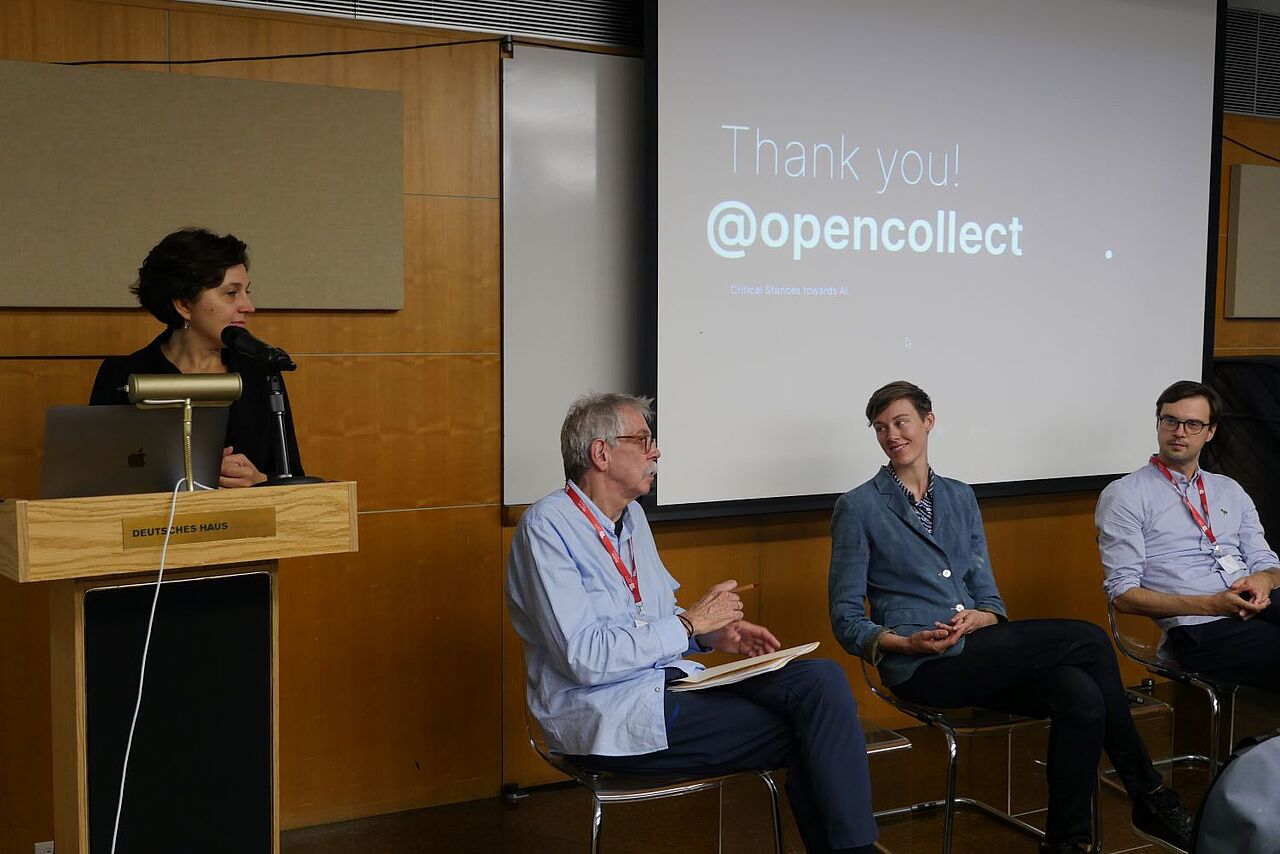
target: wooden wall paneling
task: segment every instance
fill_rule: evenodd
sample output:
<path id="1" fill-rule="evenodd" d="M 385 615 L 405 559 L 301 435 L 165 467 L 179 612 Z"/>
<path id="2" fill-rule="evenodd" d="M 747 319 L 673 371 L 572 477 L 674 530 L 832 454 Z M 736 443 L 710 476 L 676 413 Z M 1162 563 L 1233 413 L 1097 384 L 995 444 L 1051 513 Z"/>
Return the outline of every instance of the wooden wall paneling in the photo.
<path id="1" fill-rule="evenodd" d="M 22 585 L 0 577 L 0 758 L 0 851 L 29 851 L 34 842 L 53 839 L 52 764 L 49 591 L 45 585 Z"/>
<path id="2" fill-rule="evenodd" d="M 326 478 L 358 480 L 360 510 L 497 504 L 500 486 L 500 366 L 497 356 L 307 356 L 298 358 L 299 370 L 287 380 L 305 469 Z"/>
<path id="3" fill-rule="evenodd" d="M 500 700 L 502 680 L 498 508 L 479 508 L 360 514 L 360 553 L 282 562 L 280 571 L 281 793 L 283 826 L 296 827 L 496 794 L 501 777 Z"/>
<path id="4" fill-rule="evenodd" d="M 255 334 L 294 353 L 348 354 L 353 353 L 496 353 L 500 350 L 500 202 L 488 199 L 406 195 L 405 201 L 405 308 L 397 312 L 259 312 L 252 321 Z"/>
<path id="5" fill-rule="evenodd" d="M 987 500 L 981 503 L 994 574 L 1011 615 L 1019 619 L 1068 616 L 1105 624 L 1105 598 L 1102 592 L 1102 572 L 1093 520 L 1096 492 L 1066 495 L 1049 495 Z"/>
<path id="6" fill-rule="evenodd" d="M 1258 164 L 1276 166 L 1273 162 L 1225 139 L 1221 141 L 1222 157 L 1219 185 L 1221 191 L 1219 225 L 1218 262 L 1215 310 L 1214 355 L 1219 356 L 1256 355 L 1274 355 L 1280 352 L 1280 319 L 1230 319 L 1225 317 L 1227 231 L 1230 206 L 1230 167 L 1234 164 Z M 1223 118 L 1223 134 L 1258 150 L 1280 158 L 1280 120 L 1266 118 L 1225 114 Z"/>
<path id="7" fill-rule="evenodd" d="M 406 238 L 406 289 L 422 295 L 423 327 L 419 347 L 428 352 L 498 353 L 501 348 L 501 207 L 498 198 L 416 197 L 406 199 L 406 226 L 414 228 L 412 239 Z"/>
<path id="8" fill-rule="evenodd" d="M 13 60 L 48 62 L 77 61 L 100 59 L 142 59 L 163 58 L 167 55 L 166 14 L 163 10 L 116 3 L 86 2 L 82 0 L 3 0 L 0 4 L 0 57 Z"/>
<path id="9" fill-rule="evenodd" d="M 498 198 L 501 184 L 501 107 L 500 54 L 496 42 L 454 47 L 407 52 L 404 60 L 406 193 L 471 196 Z M 452 33 L 448 41 L 486 36 Z"/>
<path id="10" fill-rule="evenodd" d="M 46 410 L 49 406 L 87 404 L 99 360 L 72 360 L 9 359 L 0 361 L 0 399 L 6 403 L 0 410 L 0 497 L 17 498 L 39 498 Z"/>
<path id="11" fill-rule="evenodd" d="M 163 326 L 144 309 L 33 309 L 0 308 L 0 341 L 5 342 L 3 355 L 27 357 L 58 356 L 87 356 L 100 358 L 110 355 L 130 353 L 144 346 L 163 330 Z M 126 292 L 133 281 L 123 280 L 104 280 L 100 286 Z M 157 235 L 157 242 L 165 235 Z M 82 402 L 87 402 L 87 392 Z"/>
<path id="12" fill-rule="evenodd" d="M 681 586 L 676 594 L 678 602 L 684 607 L 690 606 L 714 584 L 733 578 L 741 585 L 760 582 L 760 558 L 757 520 L 748 517 L 683 522 L 659 522 L 652 526 L 661 559 L 669 572 Z M 757 623 L 761 618 L 760 593 L 758 589 L 742 594 L 745 618 Z M 722 657 L 717 654 L 703 659 L 708 662 L 719 661 Z"/>
<path id="13" fill-rule="evenodd" d="M 983 502 L 982 509 L 994 574 L 1011 616 L 1016 619 L 1051 618 L 1075 618 L 1095 623 L 1110 635 L 1102 570 L 1093 518 L 1097 495 L 1090 492 L 988 500 Z M 1117 653 L 1124 684 L 1135 684 L 1150 675 L 1145 670 Z"/>
<path id="14" fill-rule="evenodd" d="M 793 513 L 761 518 L 760 523 L 760 579 L 761 619 L 778 637 L 785 647 L 817 640 L 823 642 L 817 654 L 839 661 L 847 657 L 831 634 L 827 592 L 831 545 L 829 532 L 830 514 L 826 512 L 812 513 Z"/>
<path id="15" fill-rule="evenodd" d="M 169 15 L 172 59 L 176 61 L 211 58 L 333 52 L 407 46 L 431 41 L 440 36 L 397 28 L 375 28 L 310 16 L 262 15 L 175 3 Z M 241 62 L 224 62 L 172 67 L 175 73 L 393 91 L 401 89 L 401 52 L 388 52 Z"/>

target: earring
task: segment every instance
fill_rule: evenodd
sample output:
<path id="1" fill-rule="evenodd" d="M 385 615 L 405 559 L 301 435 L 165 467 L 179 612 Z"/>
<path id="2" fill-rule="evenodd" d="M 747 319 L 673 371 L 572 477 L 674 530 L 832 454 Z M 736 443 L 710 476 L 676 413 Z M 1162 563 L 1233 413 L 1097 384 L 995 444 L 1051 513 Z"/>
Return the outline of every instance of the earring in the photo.
<path id="1" fill-rule="evenodd" d="M 188 331 L 190 329 L 190 325 L 189 320 L 184 320 L 183 325 L 183 327 L 182 327 L 184 331 Z"/>

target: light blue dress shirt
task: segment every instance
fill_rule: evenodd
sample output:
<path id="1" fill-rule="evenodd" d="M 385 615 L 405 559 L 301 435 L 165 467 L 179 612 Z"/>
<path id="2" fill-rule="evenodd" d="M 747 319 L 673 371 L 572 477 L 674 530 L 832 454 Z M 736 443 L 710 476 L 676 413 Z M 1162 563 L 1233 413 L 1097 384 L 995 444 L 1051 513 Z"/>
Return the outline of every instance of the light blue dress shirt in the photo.
<path id="1" fill-rule="evenodd" d="M 634 755 L 667 748 L 664 713 L 665 668 L 674 667 L 693 674 L 703 665 L 682 659 L 685 653 L 702 651 L 688 638 L 673 595 L 679 586 L 661 562 L 645 514 L 634 501 L 624 510 L 621 536 L 615 534 L 614 525 L 574 483 L 569 483 L 600 523 L 629 569 L 634 564 L 643 605 L 639 609 L 593 526 L 562 488 L 538 501 L 525 512 L 516 529 L 509 558 L 506 590 L 513 626 L 523 641 L 529 710 L 542 727 L 553 749 L 567 754 Z"/>
<path id="2" fill-rule="evenodd" d="M 1232 478 L 1200 470 L 1189 480 L 1179 472 L 1171 472 L 1175 482 L 1171 484 L 1153 464 L 1149 464 L 1107 486 L 1100 495 L 1095 516 L 1100 551 L 1105 574 L 1104 588 L 1110 601 L 1137 587 L 1175 595 L 1210 595 L 1219 593 L 1243 576 L 1277 566 L 1277 557 L 1266 542 L 1255 506 L 1243 488 Z M 1196 482 L 1202 477 L 1210 510 L 1208 521 L 1217 541 L 1215 546 L 1200 530 L 1184 502 L 1184 498 L 1203 514 Z M 1161 629 L 1213 621 L 1222 617 L 1189 615 L 1158 619 Z"/>

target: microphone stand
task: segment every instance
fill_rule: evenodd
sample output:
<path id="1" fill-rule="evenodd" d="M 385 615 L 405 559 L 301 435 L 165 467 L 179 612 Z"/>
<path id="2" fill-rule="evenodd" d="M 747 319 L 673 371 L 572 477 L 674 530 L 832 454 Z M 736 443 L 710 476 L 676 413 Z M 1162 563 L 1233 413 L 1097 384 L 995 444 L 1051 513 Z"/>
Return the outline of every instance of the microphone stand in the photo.
<path id="1" fill-rule="evenodd" d="M 296 476 L 291 472 L 289 446 L 285 423 L 286 408 L 283 391 L 283 384 L 279 368 L 272 364 L 267 375 L 269 406 L 276 428 L 273 432 L 277 470 L 276 475 L 257 485 L 262 486 L 289 485 L 323 483 L 322 478 L 310 476 Z M 288 367 L 293 368 L 291 360 Z"/>

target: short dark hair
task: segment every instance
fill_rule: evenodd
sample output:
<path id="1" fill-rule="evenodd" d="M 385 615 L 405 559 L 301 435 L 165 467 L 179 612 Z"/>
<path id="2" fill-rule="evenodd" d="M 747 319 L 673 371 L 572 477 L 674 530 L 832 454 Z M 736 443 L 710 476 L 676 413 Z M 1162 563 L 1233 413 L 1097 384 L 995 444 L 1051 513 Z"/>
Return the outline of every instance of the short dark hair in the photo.
<path id="1" fill-rule="evenodd" d="M 887 384 L 876 390 L 871 396 L 867 404 L 865 413 L 869 425 L 875 416 L 895 401 L 905 398 L 910 401 L 923 420 L 932 410 L 931 398 L 924 390 L 909 381 L 899 380 Z"/>
<path id="2" fill-rule="evenodd" d="M 215 287 L 222 282 L 228 269 L 238 265 L 249 266 L 247 244 L 230 234 L 219 236 L 203 228 L 184 228 L 168 235 L 152 248 L 138 271 L 138 279 L 130 289 L 141 305 L 169 328 L 183 326 L 183 319 L 172 304 L 176 298 L 194 302 L 203 290 Z"/>
<path id="3" fill-rule="evenodd" d="M 1219 393 L 1210 386 L 1200 382 L 1186 380 L 1182 380 L 1172 384 L 1161 393 L 1156 402 L 1156 415 L 1159 416 L 1164 405 L 1197 396 L 1204 397 L 1208 404 L 1210 412 L 1209 419 L 1209 425 L 1217 425 L 1224 408 L 1224 403 Z"/>

